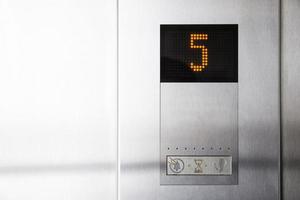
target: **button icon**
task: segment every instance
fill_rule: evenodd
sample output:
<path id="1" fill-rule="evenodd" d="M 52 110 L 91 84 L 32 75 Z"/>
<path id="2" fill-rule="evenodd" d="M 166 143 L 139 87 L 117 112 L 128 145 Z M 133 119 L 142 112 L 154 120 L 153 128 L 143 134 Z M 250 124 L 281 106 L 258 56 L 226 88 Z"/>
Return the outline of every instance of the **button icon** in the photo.
<path id="1" fill-rule="evenodd" d="M 168 160 L 169 166 L 169 167 L 173 173 L 179 173 L 183 171 L 184 167 L 184 163 L 181 159 L 177 158 L 173 159 L 169 157 L 169 162 Z"/>
<path id="2" fill-rule="evenodd" d="M 194 173 L 203 173 L 202 164 L 203 164 L 203 160 L 201 159 L 195 159 L 194 161 L 196 165 L 196 167 L 194 171 Z"/>
<path id="3" fill-rule="evenodd" d="M 226 166 L 227 163 L 225 159 L 224 158 L 220 158 L 218 164 L 216 163 L 214 163 L 214 166 L 215 168 L 219 173 L 223 171 L 225 166 Z"/>

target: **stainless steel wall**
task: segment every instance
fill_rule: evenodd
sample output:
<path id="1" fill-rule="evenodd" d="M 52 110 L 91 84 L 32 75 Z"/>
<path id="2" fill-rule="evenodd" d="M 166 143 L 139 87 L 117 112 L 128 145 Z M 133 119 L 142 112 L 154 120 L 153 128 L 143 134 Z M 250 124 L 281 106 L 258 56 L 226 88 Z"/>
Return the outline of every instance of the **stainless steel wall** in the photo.
<path id="1" fill-rule="evenodd" d="M 283 159 L 282 167 L 283 171 L 282 194 L 283 200 L 300 200 L 300 146 L 300 47 L 300 0 L 282 0 L 282 123 L 282 161 Z"/>
<path id="2" fill-rule="evenodd" d="M 117 1 L 107 0 L 42 0 L 0 0 L 0 200 L 45 200 L 49 199 L 62 200 L 100 199 L 113 200 L 117 199 L 116 157 L 117 153 L 117 54 Z M 298 146 L 300 139 L 300 63 L 300 36 L 300 0 L 282 0 L 282 148 L 282 181 L 282 200 L 300 200 L 300 150 Z M 137 175 L 135 175 L 145 182 L 137 183 L 135 189 L 148 196 L 141 195 L 137 197 L 157 199 L 163 198 L 153 189 L 148 192 L 142 190 L 145 183 L 154 183 Z M 268 7 L 276 10 L 277 6 L 269 1 L 250 1 L 252 6 L 243 6 L 243 1 L 236 1 L 235 6 L 242 6 L 244 12 L 255 8 L 255 2 L 262 2 L 262 8 Z M 138 164 L 134 166 L 141 174 L 153 169 L 153 161 L 144 165 Z M 146 120 L 150 118 L 146 112 L 136 117 L 145 120 L 144 128 L 153 130 L 153 122 Z M 155 17 L 156 13 L 150 6 L 146 11 L 140 10 L 138 17 L 149 13 Z M 151 99 L 157 94 L 149 87 L 144 88 L 151 92 L 144 100 Z M 158 114 L 150 106 L 141 108 L 149 113 Z M 143 73 L 144 81 L 148 81 L 149 73 L 153 77 L 153 71 Z M 152 154 L 151 149 L 143 149 L 143 145 L 139 143 L 139 147 L 146 153 Z M 137 71 L 130 69 L 123 75 L 140 72 L 137 67 Z M 129 135 L 133 142 L 139 142 L 140 138 Z M 128 88 L 131 92 L 136 83 L 123 86 Z M 131 103 L 134 108 L 133 113 L 140 108 Z M 146 143 L 153 142 L 153 137 L 149 137 Z M 129 128 L 129 124 L 124 123 L 122 128 Z M 129 78 L 122 75 L 121 82 Z M 135 6 L 141 6 L 142 1 L 138 2 Z M 136 154 L 133 149 L 127 153 Z M 137 94 L 145 90 L 136 90 Z M 225 9 L 220 14 L 227 14 Z M 267 190 L 267 186 L 260 189 Z"/>
<path id="3" fill-rule="evenodd" d="M 7 200 L 100 200 L 115 200 L 117 196 L 116 164 L 117 154 L 117 22 L 117 2 L 112 0 L 0 0 L 0 200 Z"/>

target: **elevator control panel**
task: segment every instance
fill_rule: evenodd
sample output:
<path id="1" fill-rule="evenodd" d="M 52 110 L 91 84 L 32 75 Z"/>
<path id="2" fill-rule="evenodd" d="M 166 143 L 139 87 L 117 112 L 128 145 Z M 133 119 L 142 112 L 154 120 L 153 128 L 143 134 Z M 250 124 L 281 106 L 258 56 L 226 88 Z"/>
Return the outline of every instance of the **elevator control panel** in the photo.
<path id="1" fill-rule="evenodd" d="M 231 161 L 232 157 L 230 156 L 167 156 L 167 175 L 230 175 L 232 174 Z"/>
<path id="2" fill-rule="evenodd" d="M 183 184 L 219 184 L 237 184 L 238 170 L 238 25 L 234 24 L 210 25 L 176 25 L 160 25 L 160 141 L 161 177 L 160 181 L 162 185 Z"/>

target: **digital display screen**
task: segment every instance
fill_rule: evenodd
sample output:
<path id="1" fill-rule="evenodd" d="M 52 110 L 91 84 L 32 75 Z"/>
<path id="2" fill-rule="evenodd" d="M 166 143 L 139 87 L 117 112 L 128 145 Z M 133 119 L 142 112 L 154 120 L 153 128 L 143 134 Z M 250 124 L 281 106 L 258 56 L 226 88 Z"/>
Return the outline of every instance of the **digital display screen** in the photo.
<path id="1" fill-rule="evenodd" d="M 161 82 L 238 82 L 238 25 L 161 25 L 160 29 L 161 33 L 160 59 L 160 78 Z"/>

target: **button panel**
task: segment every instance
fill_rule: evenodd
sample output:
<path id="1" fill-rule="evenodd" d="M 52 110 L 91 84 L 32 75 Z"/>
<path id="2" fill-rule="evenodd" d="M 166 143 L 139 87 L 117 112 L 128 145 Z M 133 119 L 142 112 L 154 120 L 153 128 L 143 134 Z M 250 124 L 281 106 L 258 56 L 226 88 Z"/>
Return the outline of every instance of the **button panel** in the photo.
<path id="1" fill-rule="evenodd" d="M 167 156 L 167 175 L 194 175 L 198 176 L 205 175 L 231 175 L 232 173 L 232 157 L 230 156 Z"/>

